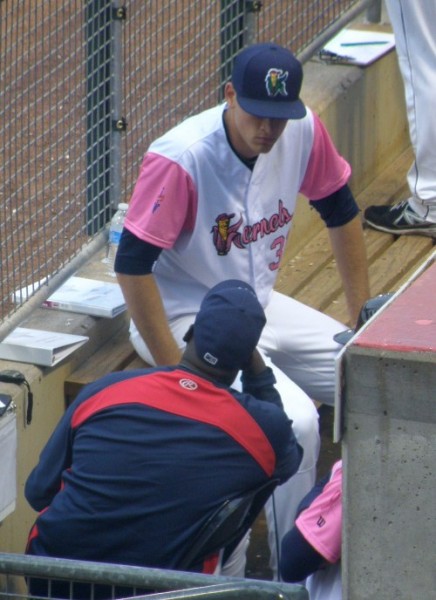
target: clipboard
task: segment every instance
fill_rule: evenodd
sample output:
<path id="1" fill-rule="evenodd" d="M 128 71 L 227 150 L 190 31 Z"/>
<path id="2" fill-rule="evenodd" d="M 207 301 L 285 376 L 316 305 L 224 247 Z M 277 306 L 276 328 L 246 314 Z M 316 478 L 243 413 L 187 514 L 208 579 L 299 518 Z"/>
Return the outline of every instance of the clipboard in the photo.
<path id="1" fill-rule="evenodd" d="M 319 58 L 324 62 L 338 64 L 354 65 L 364 67 L 369 65 L 395 48 L 395 41 L 394 34 L 377 31 L 347 28 L 342 30 L 323 47 L 319 53 Z"/>

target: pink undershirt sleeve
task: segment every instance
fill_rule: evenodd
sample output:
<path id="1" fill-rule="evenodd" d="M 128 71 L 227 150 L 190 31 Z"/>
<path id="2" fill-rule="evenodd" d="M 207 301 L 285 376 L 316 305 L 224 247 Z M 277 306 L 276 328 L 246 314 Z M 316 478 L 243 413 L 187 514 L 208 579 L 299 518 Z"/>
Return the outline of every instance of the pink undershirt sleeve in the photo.
<path id="1" fill-rule="evenodd" d="M 197 204 L 197 196 L 194 184 L 188 173 L 177 163 L 159 154 L 147 153 L 144 158 L 136 184 L 130 201 L 125 223 L 125 227 L 140 239 L 163 248 L 171 248 L 179 236 L 181 231 L 185 229 L 192 229 L 195 219 Z"/>
<path id="2" fill-rule="evenodd" d="M 314 122 L 314 141 L 308 165 L 300 191 L 304 195 L 311 200 L 315 200 L 325 198 L 345 185 L 349 179 L 351 174 L 351 168 L 347 161 L 340 155 L 333 143 L 325 127 L 317 115 L 313 112 Z"/>
<path id="3" fill-rule="evenodd" d="M 332 479 L 327 483 L 322 492 L 312 503 L 309 507 L 301 512 L 296 521 L 296 525 L 308 543 L 330 563 L 335 563 L 340 559 L 341 555 L 342 517 L 342 464 L 335 463 Z"/>

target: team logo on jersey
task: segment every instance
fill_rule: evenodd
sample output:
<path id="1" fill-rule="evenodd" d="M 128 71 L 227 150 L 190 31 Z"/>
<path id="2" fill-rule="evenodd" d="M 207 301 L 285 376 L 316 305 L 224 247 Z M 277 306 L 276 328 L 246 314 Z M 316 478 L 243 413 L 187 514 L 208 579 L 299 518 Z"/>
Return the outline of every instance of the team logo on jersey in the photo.
<path id="1" fill-rule="evenodd" d="M 273 97 L 280 95 L 283 96 L 287 96 L 286 83 L 288 76 L 288 72 L 281 69 L 271 68 L 268 72 L 265 78 L 265 83 L 268 96 Z"/>
<path id="2" fill-rule="evenodd" d="M 156 212 L 160 207 L 165 198 L 165 187 L 163 187 L 155 201 L 152 208 L 152 213 Z"/>
<path id="3" fill-rule="evenodd" d="M 179 380 L 179 383 L 181 387 L 187 390 L 193 391 L 197 389 L 198 388 L 198 384 L 194 381 L 191 379 L 183 378 Z"/>
<path id="4" fill-rule="evenodd" d="M 316 525 L 320 528 L 323 527 L 326 523 L 326 521 L 322 515 L 318 518 Z"/>
<path id="5" fill-rule="evenodd" d="M 230 225 L 231 219 L 236 215 L 233 213 L 229 214 L 225 213 L 221 213 L 214 221 L 218 224 L 213 226 L 211 231 L 213 234 L 213 242 L 217 251 L 218 255 L 227 255 L 233 242 L 238 248 L 244 248 L 240 241 L 240 234 L 238 230 L 243 221 L 241 217 L 236 224 Z"/>
<path id="6" fill-rule="evenodd" d="M 265 236 L 273 234 L 281 228 L 285 226 L 292 220 L 292 216 L 284 205 L 282 200 L 278 201 L 278 211 L 269 218 L 265 218 L 251 225 L 246 225 L 241 228 L 244 219 L 241 216 L 236 223 L 231 224 L 232 219 L 235 217 L 235 213 L 222 213 L 215 218 L 216 225 L 212 227 L 211 232 L 213 235 L 213 243 L 216 249 L 218 255 L 223 256 L 227 255 L 233 245 L 240 249 L 244 249 L 250 244 Z"/>

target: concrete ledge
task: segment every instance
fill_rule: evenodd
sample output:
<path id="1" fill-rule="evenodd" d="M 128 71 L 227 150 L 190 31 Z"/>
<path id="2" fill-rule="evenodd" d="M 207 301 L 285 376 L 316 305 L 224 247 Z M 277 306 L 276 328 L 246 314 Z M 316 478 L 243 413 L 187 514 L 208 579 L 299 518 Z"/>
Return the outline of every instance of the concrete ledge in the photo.
<path id="1" fill-rule="evenodd" d="M 436 590 L 436 579 L 434 567 L 434 526 L 436 499 L 436 479 L 434 470 L 436 462 L 436 413 L 435 409 L 436 367 L 436 262 L 430 263 L 428 267 L 368 325 L 345 352 L 343 367 L 344 425 L 343 449 L 344 471 L 343 575 L 344 595 L 347 600 L 433 598 Z"/>

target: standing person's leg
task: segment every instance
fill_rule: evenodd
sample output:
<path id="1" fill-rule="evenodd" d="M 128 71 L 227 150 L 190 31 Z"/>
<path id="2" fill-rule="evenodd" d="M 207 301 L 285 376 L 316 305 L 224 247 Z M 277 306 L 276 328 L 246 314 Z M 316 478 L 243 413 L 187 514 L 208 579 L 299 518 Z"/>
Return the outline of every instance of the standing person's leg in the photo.
<path id="1" fill-rule="evenodd" d="M 408 182 L 411 194 L 409 202 L 416 212 L 430 221 L 436 222 L 436 115 L 434 109 L 434 91 L 436 83 L 436 3 L 425 0 L 385 0 L 395 37 L 396 48 L 400 69 L 404 83 L 406 104 L 410 136 L 415 156 L 415 160 L 408 174 Z"/>
<path id="2" fill-rule="evenodd" d="M 365 221 L 371 226 L 381 231 L 396 234 L 419 234 L 436 238 L 436 113 L 434 109 L 434 90 L 436 82 L 436 34 L 434 25 L 436 17 L 436 2 L 427 0 L 386 0 L 386 5 L 394 33 L 399 66 L 403 79 L 410 138 L 414 152 L 415 158 L 407 177 L 410 193 L 409 198 L 391 206 L 379 205 L 368 206 L 364 212 Z"/>

